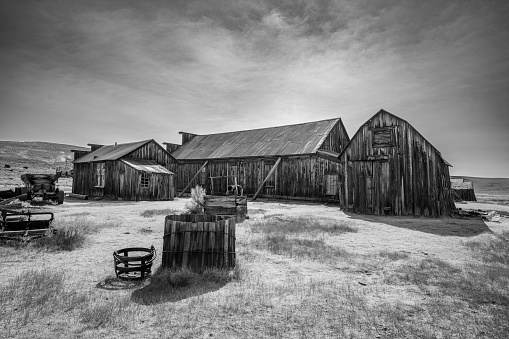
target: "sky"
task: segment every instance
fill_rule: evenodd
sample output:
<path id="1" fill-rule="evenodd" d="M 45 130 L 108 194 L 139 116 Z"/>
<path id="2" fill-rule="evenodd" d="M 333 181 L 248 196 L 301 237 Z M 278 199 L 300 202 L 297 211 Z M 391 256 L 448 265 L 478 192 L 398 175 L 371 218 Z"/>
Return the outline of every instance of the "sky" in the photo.
<path id="1" fill-rule="evenodd" d="M 86 0 L 1 0 L 0 5 L 0 140 L 53 142 L 84 146 L 88 143 L 110 144 L 152 139 L 158 142 L 180 143 L 179 131 L 207 134 L 291 124 L 341 117 L 350 136 L 373 115 L 382 108 L 406 120 L 439 150 L 452 167 L 451 175 L 509 178 L 509 1 L 501 0 L 215 0 Z"/>

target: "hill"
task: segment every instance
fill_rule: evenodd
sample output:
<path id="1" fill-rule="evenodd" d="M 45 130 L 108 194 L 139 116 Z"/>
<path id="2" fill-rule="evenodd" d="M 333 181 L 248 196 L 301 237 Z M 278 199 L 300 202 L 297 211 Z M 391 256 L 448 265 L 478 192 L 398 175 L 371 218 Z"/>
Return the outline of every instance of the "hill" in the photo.
<path id="1" fill-rule="evenodd" d="M 72 159 L 73 155 L 70 149 L 80 149 L 87 150 L 88 148 L 66 144 L 62 144 L 45 142 L 32 142 L 0 141 L 0 187 L 4 186 L 11 187 L 22 184 L 20 176 L 25 173 L 54 173 L 57 167 L 67 168 L 72 168 Z"/>

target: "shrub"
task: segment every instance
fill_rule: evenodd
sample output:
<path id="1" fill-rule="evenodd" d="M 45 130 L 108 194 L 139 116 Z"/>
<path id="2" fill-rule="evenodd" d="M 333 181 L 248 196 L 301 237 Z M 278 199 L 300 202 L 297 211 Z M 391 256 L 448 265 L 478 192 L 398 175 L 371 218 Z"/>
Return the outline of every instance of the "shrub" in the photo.
<path id="1" fill-rule="evenodd" d="M 188 214 L 203 214 L 204 212 L 203 208 L 204 204 L 205 189 L 198 185 L 196 187 L 191 189 L 191 199 L 185 205 L 185 213 Z"/>

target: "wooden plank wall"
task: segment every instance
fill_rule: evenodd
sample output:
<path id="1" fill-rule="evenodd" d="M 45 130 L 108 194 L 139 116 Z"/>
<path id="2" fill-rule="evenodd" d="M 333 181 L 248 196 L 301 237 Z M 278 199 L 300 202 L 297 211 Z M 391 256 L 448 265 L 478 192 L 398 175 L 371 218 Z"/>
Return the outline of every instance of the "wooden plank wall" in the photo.
<path id="1" fill-rule="evenodd" d="M 340 153 L 350 140 L 347 132 L 341 120 L 341 118 L 333 128 L 320 147 L 320 149 L 335 152 Z"/>
<path id="2" fill-rule="evenodd" d="M 273 195 L 282 196 L 335 199 L 340 198 L 325 195 L 326 191 L 324 178 L 325 174 L 339 174 L 339 164 L 335 162 L 318 157 L 317 156 L 283 157 L 275 173 L 275 186 Z M 211 188 L 210 177 L 232 175 L 228 166 L 237 166 L 239 174 L 237 183 L 243 187 L 243 194 L 253 195 L 265 178 L 265 164 L 273 165 L 277 158 L 251 158 L 249 159 L 232 159 L 210 160 L 206 168 L 207 181 L 204 186 L 209 194 Z M 181 162 L 175 173 L 176 190 L 181 191 L 203 164 L 205 160 L 189 162 Z M 214 194 L 226 193 L 226 178 L 214 179 Z M 192 187 L 202 183 L 199 175 L 194 181 Z M 229 184 L 233 183 L 233 179 L 229 179 Z"/>
<path id="3" fill-rule="evenodd" d="M 455 208 L 451 190 L 448 166 L 444 162 L 439 152 L 408 123 L 386 112 L 382 111 L 360 128 L 341 157 L 341 172 L 347 174 L 340 187 L 342 200 L 341 204 L 344 209 L 358 213 L 430 216 L 440 216 Z M 378 147 L 373 147 L 373 129 L 387 127 L 393 128 L 393 138 L 394 146 Z"/>
<path id="4" fill-rule="evenodd" d="M 149 173 L 149 187 L 145 188 L 140 188 L 140 182 L 141 172 L 127 165 L 120 161 L 109 161 L 105 162 L 105 184 L 104 188 L 96 188 L 97 179 L 93 163 L 88 163 L 74 164 L 73 193 L 94 196 L 101 196 L 108 199 L 118 199 L 134 201 L 143 200 L 173 200 L 175 195 L 173 180 L 173 175 L 153 173 Z"/>

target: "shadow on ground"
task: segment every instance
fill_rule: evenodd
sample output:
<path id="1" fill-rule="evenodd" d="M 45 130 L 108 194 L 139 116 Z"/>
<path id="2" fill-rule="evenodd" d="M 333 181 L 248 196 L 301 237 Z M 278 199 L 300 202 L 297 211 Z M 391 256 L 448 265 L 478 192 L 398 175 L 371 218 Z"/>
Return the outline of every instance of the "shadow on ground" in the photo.
<path id="1" fill-rule="evenodd" d="M 225 286 L 227 282 L 220 282 L 204 281 L 187 286 L 181 287 L 174 287 L 168 284 L 162 284 L 159 282 L 153 283 L 152 281 L 147 285 L 134 291 L 131 295 L 131 301 L 144 305 L 151 305 L 169 302 L 175 302 L 197 296 L 216 291 Z"/>
<path id="2" fill-rule="evenodd" d="M 454 218 L 450 217 L 438 218 L 414 217 L 408 216 L 381 216 L 357 214 L 348 212 L 346 215 L 353 219 L 386 224 L 391 226 L 443 236 L 471 237 L 485 232 L 490 233 L 492 232 L 480 218 L 481 217 L 460 217 Z"/>
<path id="3" fill-rule="evenodd" d="M 98 288 L 106 290 L 124 290 L 138 288 L 143 285 L 143 281 L 127 281 L 121 280 L 115 277 L 108 277 L 110 278 L 107 278 L 103 281 L 99 282 L 96 286 L 96 288 Z"/>

